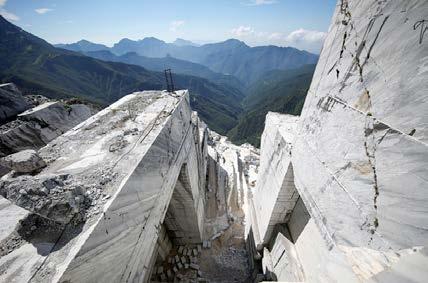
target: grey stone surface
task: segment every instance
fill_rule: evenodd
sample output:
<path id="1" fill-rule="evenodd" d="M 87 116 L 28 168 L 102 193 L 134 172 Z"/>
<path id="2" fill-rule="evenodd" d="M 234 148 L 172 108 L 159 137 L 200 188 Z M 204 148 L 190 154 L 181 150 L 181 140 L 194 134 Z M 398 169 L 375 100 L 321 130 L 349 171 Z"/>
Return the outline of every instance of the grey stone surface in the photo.
<path id="1" fill-rule="evenodd" d="M 0 197 L 0 217 L 1 221 L 0 230 L 0 242 L 2 242 L 10 236 L 14 231 L 20 221 L 24 219 L 29 215 L 28 211 L 20 207 L 13 204 L 6 199 Z"/>
<path id="2" fill-rule="evenodd" d="M 257 234 L 260 239 L 256 241 L 259 245 L 268 243 L 275 225 L 279 223 L 285 223 L 296 203 L 298 196 L 295 190 L 293 168 L 291 164 L 291 156 L 292 144 L 295 138 L 295 134 L 299 119 L 298 117 L 290 115 L 285 115 L 269 112 L 266 117 L 266 126 L 262 136 L 261 151 L 260 153 L 263 158 L 261 158 L 258 179 L 258 185 L 255 191 L 254 207 L 257 217 L 258 229 Z"/>
<path id="3" fill-rule="evenodd" d="M 45 175 L 34 177 L 27 175 L 14 178 L 10 178 L 0 182 L 0 193 L 13 203 L 29 211 L 57 222 L 67 224 L 72 220 L 76 225 L 86 219 L 86 209 L 90 204 L 93 197 L 86 193 L 92 189 L 66 174 L 59 175 Z"/>
<path id="4" fill-rule="evenodd" d="M 30 106 L 26 101 L 17 87 L 12 83 L 7 83 L 5 84 L 0 84 L 0 125 L 24 111 L 28 109 Z"/>
<path id="5" fill-rule="evenodd" d="M 61 102 L 46 102 L 22 113 L 18 115 L 17 120 L 11 122 L 2 126 L 0 130 L 0 156 L 5 156 L 26 149 L 37 149 L 45 145 L 57 137 L 85 120 L 95 113 L 95 110 L 86 105 L 80 104 L 67 105 Z"/>
<path id="6" fill-rule="evenodd" d="M 51 127 L 60 132 L 63 133 L 65 132 L 82 121 L 86 120 L 88 118 L 92 115 L 91 109 L 87 106 L 82 104 L 78 104 L 68 105 L 61 102 L 46 102 L 48 103 L 41 104 L 18 115 L 18 119 L 25 121 L 35 121 L 33 120 L 44 122 Z"/>
<path id="7" fill-rule="evenodd" d="M 294 210 L 293 199 L 298 194 L 311 217 L 293 244 L 303 271 L 305 282 L 423 282 L 427 275 L 425 247 L 428 243 L 428 197 L 426 177 L 428 173 L 427 117 L 428 91 L 426 62 L 428 58 L 426 35 L 421 32 L 421 22 L 428 14 L 428 2 L 424 1 L 339 1 L 301 115 L 293 131 L 282 132 L 281 127 L 294 125 L 284 115 L 279 126 L 268 119 L 262 139 L 260 174 L 254 200 L 256 217 L 252 219 L 252 227 L 255 241 L 260 249 L 271 239 L 273 223 L 303 224 L 297 219 L 288 219 Z M 288 147 L 281 144 L 281 139 L 289 143 Z M 289 176 L 290 184 L 284 187 Z"/>
<path id="8" fill-rule="evenodd" d="M 30 173 L 41 169 L 47 165 L 42 158 L 38 154 L 35 150 L 24 150 L 17 153 L 9 155 L 5 157 L 0 159 L 0 164 L 18 173 Z"/>
<path id="9" fill-rule="evenodd" d="M 274 274 L 274 278 L 276 281 L 293 282 L 302 282 L 305 280 L 302 266 L 299 259 L 298 254 L 293 243 L 280 233 L 279 232 L 275 240 L 275 243 L 270 253 L 271 261 L 270 271 Z"/>

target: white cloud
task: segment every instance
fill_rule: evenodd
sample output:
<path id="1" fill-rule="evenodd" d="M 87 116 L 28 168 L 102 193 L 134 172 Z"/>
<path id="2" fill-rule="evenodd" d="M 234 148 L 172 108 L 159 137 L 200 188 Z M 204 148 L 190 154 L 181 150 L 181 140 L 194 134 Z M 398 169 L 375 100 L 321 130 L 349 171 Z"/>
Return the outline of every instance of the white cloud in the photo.
<path id="1" fill-rule="evenodd" d="M 43 14 L 47 13 L 51 11 L 53 11 L 53 9 L 47 8 L 37 8 L 39 9 L 35 9 L 35 12 L 39 14 Z"/>
<path id="2" fill-rule="evenodd" d="M 254 33 L 254 29 L 252 27 L 248 26 L 240 26 L 238 27 L 233 29 L 229 32 L 234 36 L 240 38 L 248 36 L 253 34 Z"/>
<path id="3" fill-rule="evenodd" d="M 18 21 L 21 19 L 18 16 L 12 13 L 7 11 L 4 9 L 0 8 L 0 15 L 2 15 L 6 20 L 13 21 Z"/>
<path id="4" fill-rule="evenodd" d="M 248 3 L 244 3 L 244 4 L 252 6 L 266 5 L 271 4 L 277 3 L 277 0 L 250 0 L 250 2 Z"/>
<path id="5" fill-rule="evenodd" d="M 287 34 L 279 32 L 261 32 L 256 30 L 249 26 L 240 26 L 230 30 L 230 34 L 234 37 L 245 41 L 251 45 L 269 45 L 269 44 L 281 46 L 291 46 L 296 48 L 301 49 L 307 50 L 311 52 L 318 53 L 322 46 L 324 40 L 326 36 L 325 32 L 311 30 L 299 29 Z"/>
<path id="6" fill-rule="evenodd" d="M 268 34 L 268 38 L 271 40 L 281 40 L 281 39 L 283 36 L 283 34 L 278 32 L 273 32 L 275 33 Z"/>
<path id="7" fill-rule="evenodd" d="M 3 8 L 2 7 L 6 5 L 7 0 L 0 0 L 0 15 L 4 17 L 6 20 L 13 21 L 18 21 L 21 19 L 18 16 L 8 11 Z"/>
<path id="8" fill-rule="evenodd" d="M 174 21 L 170 23 L 170 31 L 175 32 L 182 26 L 184 25 L 185 21 L 181 20 L 176 20 L 178 21 Z"/>
<path id="9" fill-rule="evenodd" d="M 299 29 L 292 32 L 287 36 L 286 40 L 289 42 L 296 43 L 305 42 L 310 43 L 323 42 L 326 36 L 325 32 L 316 31 L 301 29 Z"/>

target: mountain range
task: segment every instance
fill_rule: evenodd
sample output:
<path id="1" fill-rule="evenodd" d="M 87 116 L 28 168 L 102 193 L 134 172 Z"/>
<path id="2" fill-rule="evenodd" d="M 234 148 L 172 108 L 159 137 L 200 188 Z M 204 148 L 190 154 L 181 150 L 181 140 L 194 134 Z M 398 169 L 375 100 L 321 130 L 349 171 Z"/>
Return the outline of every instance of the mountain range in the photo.
<path id="1" fill-rule="evenodd" d="M 94 58 L 106 61 L 119 62 L 141 66 L 147 69 L 155 71 L 163 71 L 166 69 L 170 69 L 181 74 L 202 77 L 220 85 L 224 85 L 232 89 L 243 92 L 245 88 L 242 82 L 232 75 L 227 75 L 215 72 L 203 65 L 175 58 L 168 55 L 168 56 L 161 58 L 154 58 L 142 56 L 134 52 L 130 52 L 120 56 L 118 56 L 107 50 L 97 51 L 81 52 L 81 53 Z"/>
<path id="2" fill-rule="evenodd" d="M 104 50 L 109 50 L 109 47 L 106 46 L 102 44 L 98 44 L 85 40 L 81 40 L 77 42 L 70 44 L 57 44 L 54 46 L 72 51 L 81 52 L 99 51 Z"/>
<path id="3" fill-rule="evenodd" d="M 287 70 L 296 68 L 308 64 L 315 64 L 318 59 L 317 55 L 290 47 L 266 46 L 250 47 L 243 42 L 235 39 L 231 39 L 221 42 L 201 45 L 197 46 L 191 42 L 180 39 L 171 44 L 153 37 L 148 37 L 140 40 L 122 39 L 111 48 L 109 49 L 114 55 L 121 56 L 131 52 L 145 57 L 156 58 L 163 58 L 168 56 L 206 66 L 215 72 L 234 76 L 241 81 L 244 85 L 248 86 L 257 81 L 264 74 L 269 71 L 276 70 Z M 105 50 L 106 46 L 97 44 L 89 45 L 85 42 L 80 42 L 67 45 L 56 45 L 59 47 L 75 51 L 86 52 Z"/>
<path id="4" fill-rule="evenodd" d="M 219 43 L 197 46 L 185 40 L 177 40 L 173 43 L 166 43 L 153 38 L 138 41 L 122 40 L 112 48 L 84 40 L 75 43 L 56 47 L 10 23 L 0 16 L 0 82 L 13 82 L 21 88 L 24 94 L 40 94 L 53 98 L 75 97 L 97 103 L 105 106 L 132 92 L 151 89 L 158 90 L 165 88 L 164 68 L 174 69 L 174 82 L 177 89 L 189 89 L 191 106 L 209 126 L 213 130 L 227 135 L 236 143 L 250 142 L 255 145 L 259 145 L 265 114 L 270 110 L 284 113 L 299 114 L 313 73 L 314 65 L 303 63 L 316 61 L 318 56 L 292 48 L 283 48 L 271 46 L 261 47 L 250 47 L 238 40 L 229 40 Z M 171 51 L 178 52 L 187 49 L 195 51 L 194 57 L 185 60 L 155 48 L 160 45 Z M 242 80 L 224 71 L 214 71 L 219 68 L 223 69 L 232 68 L 255 74 L 252 79 Z M 126 48 L 127 41 L 132 46 L 145 47 L 146 56 Z M 215 58 L 227 58 L 216 62 Z M 194 63 L 200 59 L 203 63 Z M 156 54 L 162 57 L 151 57 Z M 212 62 L 206 65 L 207 60 Z M 213 69 L 214 64 L 219 66 Z"/>
<path id="5" fill-rule="evenodd" d="M 198 44 L 194 43 L 191 41 L 179 38 L 177 38 L 173 43 L 174 45 L 181 46 L 201 46 Z"/>
<path id="6" fill-rule="evenodd" d="M 299 68 L 291 70 L 276 70 L 268 72 L 259 80 L 251 85 L 248 89 L 248 94 L 241 103 L 244 110 L 241 114 L 237 125 L 227 133 L 229 137 L 235 144 L 241 144 L 245 142 L 249 142 L 258 147 L 260 146 L 260 139 L 264 128 L 265 116 L 270 111 L 295 115 L 300 115 L 312 78 L 315 69 L 315 65 L 306 65 Z"/>
<path id="7" fill-rule="evenodd" d="M 155 89 L 164 89 L 164 73 L 151 71 L 139 66 L 115 62 L 108 62 L 89 57 L 77 52 L 58 48 L 12 24 L 0 16 L 0 82 L 13 82 L 21 88 L 24 94 L 41 94 L 53 98 L 76 97 L 104 105 L 108 105 L 123 96 L 135 91 Z M 221 133 L 225 133 L 236 125 L 238 117 L 242 110 L 240 102 L 243 98 L 243 93 L 214 83 L 208 80 L 199 77 L 176 74 L 174 80 L 177 88 L 186 88 L 190 90 L 192 107 L 196 110 L 212 129 Z M 87 48 L 87 44 L 81 44 L 81 48 Z"/>

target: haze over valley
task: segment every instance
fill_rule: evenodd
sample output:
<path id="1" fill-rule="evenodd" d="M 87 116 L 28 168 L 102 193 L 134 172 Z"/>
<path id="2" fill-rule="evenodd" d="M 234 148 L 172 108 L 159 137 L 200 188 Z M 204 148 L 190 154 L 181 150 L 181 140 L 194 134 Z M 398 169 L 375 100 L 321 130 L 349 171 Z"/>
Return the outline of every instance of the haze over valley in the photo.
<path id="1" fill-rule="evenodd" d="M 189 41 L 177 39 L 175 43 L 167 43 L 155 38 L 147 38 L 137 41 L 126 39 L 121 40 L 111 48 L 84 40 L 71 44 L 58 44 L 54 46 L 0 18 L 3 52 L 1 73 L 4 81 L 12 81 L 19 85 L 24 93 L 39 94 L 52 98 L 76 97 L 103 105 L 108 105 L 124 95 L 139 89 L 162 89 L 166 87 L 163 73 L 164 69 L 172 69 L 175 87 L 189 89 L 191 96 L 191 106 L 212 129 L 222 134 L 228 135 L 233 141 L 241 143 L 246 142 L 259 146 L 260 138 L 266 113 L 274 110 L 284 113 L 299 114 L 303 104 L 314 66 L 318 59 L 317 55 L 290 47 L 264 46 L 250 47 L 243 42 L 235 39 L 230 39 L 223 42 L 201 45 L 194 44 Z M 257 126 L 250 133 L 244 130 L 246 124 L 255 122 Z M 254 102 L 263 97 L 263 105 Z"/>

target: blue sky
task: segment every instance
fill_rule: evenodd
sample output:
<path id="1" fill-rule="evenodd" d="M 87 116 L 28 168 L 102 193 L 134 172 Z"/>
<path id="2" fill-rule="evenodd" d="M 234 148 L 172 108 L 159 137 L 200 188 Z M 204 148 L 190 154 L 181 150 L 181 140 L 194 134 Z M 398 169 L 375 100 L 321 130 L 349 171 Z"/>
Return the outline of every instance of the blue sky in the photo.
<path id="1" fill-rule="evenodd" d="M 238 38 L 253 46 L 273 44 L 283 46 L 292 46 L 314 52 L 318 52 L 327 31 L 337 0 L 0 0 L 0 13 L 15 24 L 32 33 L 52 43 L 69 43 L 84 39 L 110 46 L 122 38 L 139 39 L 151 36 L 170 42 L 179 37 L 200 43 L 221 41 L 230 38 Z"/>

